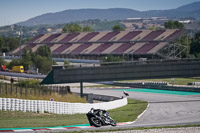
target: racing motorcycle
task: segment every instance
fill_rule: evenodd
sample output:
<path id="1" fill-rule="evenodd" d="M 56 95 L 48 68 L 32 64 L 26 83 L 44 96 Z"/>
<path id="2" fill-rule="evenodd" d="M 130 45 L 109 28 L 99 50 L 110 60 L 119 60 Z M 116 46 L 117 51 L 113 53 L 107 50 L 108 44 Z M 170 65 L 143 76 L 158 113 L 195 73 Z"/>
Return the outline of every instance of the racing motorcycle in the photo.
<path id="1" fill-rule="evenodd" d="M 116 124 L 114 120 L 110 117 L 108 112 L 104 110 L 98 109 L 94 109 L 92 108 L 86 115 L 91 126 L 99 127 L 108 125 L 115 126 L 116 126 Z"/>

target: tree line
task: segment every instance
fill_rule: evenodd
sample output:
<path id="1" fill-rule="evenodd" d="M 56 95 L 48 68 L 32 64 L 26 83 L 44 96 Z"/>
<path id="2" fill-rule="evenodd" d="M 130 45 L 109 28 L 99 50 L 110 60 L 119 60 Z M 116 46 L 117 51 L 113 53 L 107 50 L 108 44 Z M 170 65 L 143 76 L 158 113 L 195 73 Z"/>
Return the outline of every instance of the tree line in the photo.
<path id="1" fill-rule="evenodd" d="M 62 28 L 63 32 L 69 33 L 84 32 L 91 32 L 95 30 L 93 30 L 88 26 L 82 27 L 78 24 L 74 23 L 68 23 L 70 24 L 66 24 L 63 28 L 63 30 Z M 113 31 L 124 31 L 125 30 L 123 26 L 121 25 L 114 25 L 112 28 Z"/>
<path id="2" fill-rule="evenodd" d="M 0 52 L 2 53 L 6 53 L 12 51 L 18 47 L 19 45 L 19 38 L 11 37 L 1 37 L 0 35 Z"/>
<path id="3" fill-rule="evenodd" d="M 36 52 L 32 52 L 32 50 L 24 50 L 23 53 L 22 57 L 19 59 L 13 59 L 10 63 L 6 62 L 1 58 L 0 57 L 0 61 L 1 65 L 5 65 L 10 69 L 14 66 L 23 66 L 25 71 L 29 70 L 30 67 L 33 67 L 38 68 L 39 72 L 39 73 L 46 74 L 51 70 L 53 64 L 54 66 L 56 63 L 53 59 L 52 61 L 52 56 L 51 51 L 49 47 L 45 45 L 43 45 L 38 48 Z"/>

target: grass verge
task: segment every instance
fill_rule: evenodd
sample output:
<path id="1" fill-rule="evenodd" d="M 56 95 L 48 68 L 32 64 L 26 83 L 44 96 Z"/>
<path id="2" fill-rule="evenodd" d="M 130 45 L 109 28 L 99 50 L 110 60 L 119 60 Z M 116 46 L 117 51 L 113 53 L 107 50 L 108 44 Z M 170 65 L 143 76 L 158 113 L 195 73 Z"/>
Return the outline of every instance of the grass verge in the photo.
<path id="1" fill-rule="evenodd" d="M 34 127 L 45 127 L 64 126 L 69 125 L 84 124 L 88 123 L 88 121 L 85 114 L 65 115 L 45 114 L 40 114 L 28 112 L 25 113 L 23 112 L 0 111 L 0 128 L 15 128 Z M 134 121 L 140 113 L 141 113 L 145 110 L 147 106 L 147 102 L 136 100 L 130 100 L 129 98 L 127 106 L 122 107 L 117 109 L 111 110 L 109 112 L 112 118 L 117 122 L 121 122 Z"/>
<path id="2" fill-rule="evenodd" d="M 0 95 L 1 98 L 15 98 L 20 99 L 35 100 L 44 100 L 48 101 L 53 98 L 54 100 L 55 101 L 60 102 L 64 102 L 79 103 L 87 103 L 86 98 L 81 98 L 81 97 L 77 95 L 72 93 L 70 95 L 70 93 L 66 95 L 60 95 L 56 93 L 55 94 L 51 94 L 51 95 L 46 94 L 38 96 L 32 95 L 24 96 L 20 96 L 20 94 L 17 95 L 19 96 L 13 95 Z"/>

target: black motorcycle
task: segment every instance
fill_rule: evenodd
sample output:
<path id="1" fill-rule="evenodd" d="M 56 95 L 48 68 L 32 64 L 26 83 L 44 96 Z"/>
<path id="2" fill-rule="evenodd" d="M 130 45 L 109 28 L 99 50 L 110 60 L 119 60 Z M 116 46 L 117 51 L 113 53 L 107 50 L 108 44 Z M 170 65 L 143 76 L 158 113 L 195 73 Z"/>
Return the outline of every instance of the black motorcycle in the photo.
<path id="1" fill-rule="evenodd" d="M 115 126 L 116 126 L 116 124 L 114 120 L 110 117 L 108 112 L 104 110 L 98 109 L 93 109 L 93 108 L 86 114 L 89 122 L 91 126 L 99 127 L 108 125 Z"/>

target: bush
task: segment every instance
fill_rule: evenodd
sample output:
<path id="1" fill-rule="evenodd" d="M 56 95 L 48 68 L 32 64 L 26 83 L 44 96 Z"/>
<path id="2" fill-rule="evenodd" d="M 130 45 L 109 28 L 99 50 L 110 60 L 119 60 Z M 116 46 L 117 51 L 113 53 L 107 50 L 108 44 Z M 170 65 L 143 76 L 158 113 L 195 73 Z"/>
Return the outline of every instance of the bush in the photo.
<path id="1" fill-rule="evenodd" d="M 106 56 L 108 57 L 104 57 L 106 58 L 102 61 L 105 62 L 117 62 L 124 61 L 124 58 L 122 57 L 118 57 L 111 55 Z"/>
<path id="2" fill-rule="evenodd" d="M 38 68 L 40 73 L 45 74 L 46 74 L 51 70 L 52 66 L 52 60 L 45 57 L 43 57 L 39 55 L 38 54 L 35 58 L 34 62 L 36 67 Z"/>
<path id="3" fill-rule="evenodd" d="M 17 84 L 18 86 L 25 87 L 35 87 L 39 85 L 40 83 L 40 81 L 32 79 L 33 80 L 19 80 Z"/>

